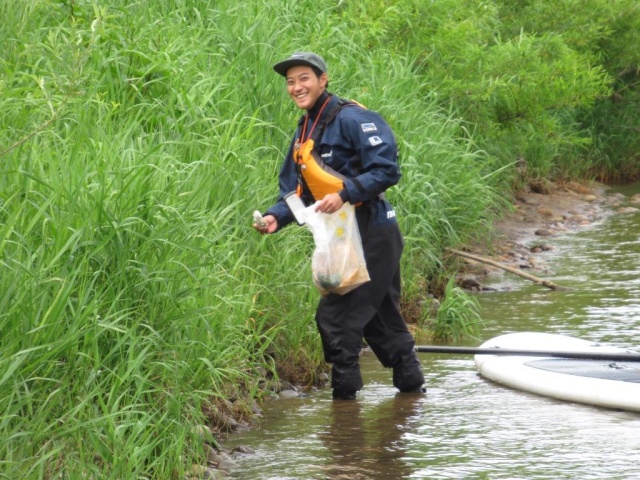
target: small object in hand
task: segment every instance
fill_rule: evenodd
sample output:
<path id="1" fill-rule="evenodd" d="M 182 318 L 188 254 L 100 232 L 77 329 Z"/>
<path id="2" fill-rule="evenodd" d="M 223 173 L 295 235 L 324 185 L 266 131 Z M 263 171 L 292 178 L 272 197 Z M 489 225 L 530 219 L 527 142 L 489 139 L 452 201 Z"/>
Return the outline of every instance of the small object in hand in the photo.
<path id="1" fill-rule="evenodd" d="M 264 220 L 261 214 L 257 209 L 253 214 L 253 218 L 256 226 L 262 229 L 267 228 L 267 224 Z"/>

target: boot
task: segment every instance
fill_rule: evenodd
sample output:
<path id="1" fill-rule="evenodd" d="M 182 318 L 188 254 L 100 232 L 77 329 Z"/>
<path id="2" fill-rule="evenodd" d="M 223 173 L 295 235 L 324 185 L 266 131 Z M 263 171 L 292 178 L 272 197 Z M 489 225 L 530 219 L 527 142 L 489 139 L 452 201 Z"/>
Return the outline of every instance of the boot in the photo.
<path id="1" fill-rule="evenodd" d="M 333 389 L 332 394 L 333 399 L 336 400 L 355 400 L 356 398 L 356 392 L 347 392 L 339 390 Z"/>

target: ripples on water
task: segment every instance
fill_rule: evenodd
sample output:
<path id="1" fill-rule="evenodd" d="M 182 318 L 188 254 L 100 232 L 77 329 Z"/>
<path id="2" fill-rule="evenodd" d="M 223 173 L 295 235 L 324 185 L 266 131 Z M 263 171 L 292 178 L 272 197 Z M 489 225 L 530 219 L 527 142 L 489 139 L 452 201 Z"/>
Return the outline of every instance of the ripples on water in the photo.
<path id="1" fill-rule="evenodd" d="M 239 465 L 231 478 L 256 480 L 349 479 L 386 480 L 403 479 L 640 479 L 640 415 L 562 402 L 498 386 L 478 376 L 471 356 L 420 354 L 427 378 L 427 396 L 398 395 L 391 385 L 390 371 L 381 368 L 371 353 L 363 355 L 362 364 L 366 385 L 356 402 L 332 402 L 329 390 L 314 392 L 308 398 L 287 399 L 266 403 L 261 427 L 230 437 L 224 446 L 250 445 L 257 453 L 237 458 Z M 553 291 L 503 275 L 494 282 L 500 292 L 478 295 L 486 325 L 482 339 L 514 331 L 540 331 L 565 334 L 624 347 L 640 346 L 640 215 L 614 217 L 576 234 L 550 240 L 557 249 L 541 257 L 555 271 L 542 275 L 571 290 Z"/>

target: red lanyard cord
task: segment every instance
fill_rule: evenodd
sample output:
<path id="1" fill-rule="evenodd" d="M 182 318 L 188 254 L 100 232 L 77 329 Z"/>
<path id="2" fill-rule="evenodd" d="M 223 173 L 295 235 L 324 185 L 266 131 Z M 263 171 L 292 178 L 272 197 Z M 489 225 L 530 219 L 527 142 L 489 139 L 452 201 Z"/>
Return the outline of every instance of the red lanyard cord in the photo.
<path id="1" fill-rule="evenodd" d="M 329 95 L 321 107 L 317 116 L 309 132 L 307 139 L 310 137 L 322 115 L 323 111 L 327 105 L 331 97 Z M 307 112 L 303 126 L 302 133 L 300 139 L 300 144 L 304 143 L 309 116 Z"/>
<path id="2" fill-rule="evenodd" d="M 308 112 L 305 116 L 305 118 L 300 138 L 296 143 L 296 148 L 294 154 L 294 160 L 298 167 L 298 180 L 296 190 L 296 192 L 299 197 L 302 196 L 303 190 L 302 183 L 303 183 L 299 165 L 301 163 L 301 159 L 299 157 L 300 153 L 299 152 L 301 147 L 305 142 L 305 137 L 308 124 L 309 117 Z M 318 122 L 322 115 L 323 111 L 327 105 L 331 97 L 329 95 L 321 107 L 312 125 L 308 135 L 307 141 L 313 132 Z"/>

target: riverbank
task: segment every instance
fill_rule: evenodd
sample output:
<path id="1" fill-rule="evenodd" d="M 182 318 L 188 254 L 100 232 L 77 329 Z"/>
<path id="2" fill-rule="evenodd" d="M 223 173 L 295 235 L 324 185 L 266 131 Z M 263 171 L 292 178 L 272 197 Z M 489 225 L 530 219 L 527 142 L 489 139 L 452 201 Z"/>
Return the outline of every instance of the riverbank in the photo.
<path id="1" fill-rule="evenodd" d="M 604 219 L 611 214 L 631 212 L 637 210 L 638 198 L 627 199 L 621 194 L 608 195 L 609 187 L 599 183 L 580 183 L 576 182 L 556 183 L 545 181 L 544 183 L 529 185 L 514 195 L 512 211 L 494 223 L 495 235 L 488 243 L 476 243 L 465 246 L 465 251 L 491 260 L 507 267 L 520 269 L 534 275 L 546 272 L 546 266 L 536 254 L 554 249 L 553 242 L 555 237 L 578 231 Z M 485 277 L 501 272 L 500 268 L 484 263 L 464 258 L 464 267 L 458 277 L 458 285 L 465 289 L 474 291 L 483 290 L 482 282 Z"/>

